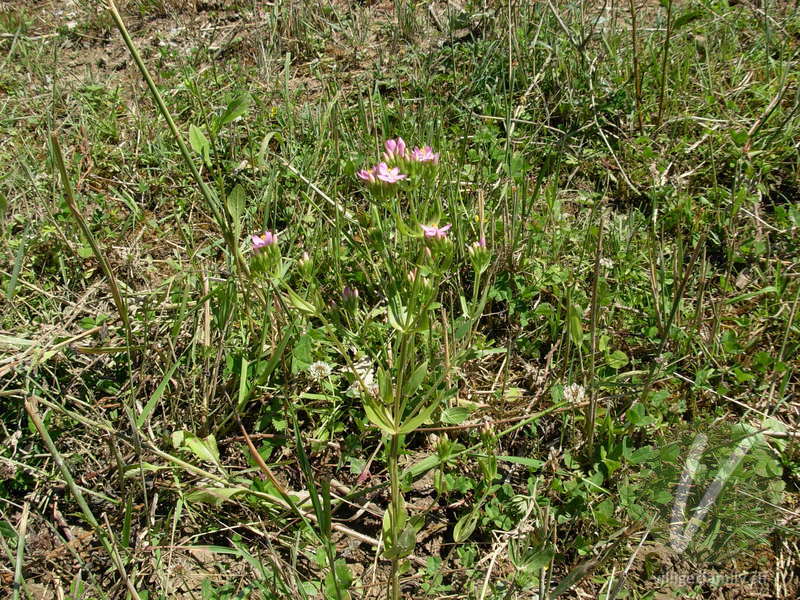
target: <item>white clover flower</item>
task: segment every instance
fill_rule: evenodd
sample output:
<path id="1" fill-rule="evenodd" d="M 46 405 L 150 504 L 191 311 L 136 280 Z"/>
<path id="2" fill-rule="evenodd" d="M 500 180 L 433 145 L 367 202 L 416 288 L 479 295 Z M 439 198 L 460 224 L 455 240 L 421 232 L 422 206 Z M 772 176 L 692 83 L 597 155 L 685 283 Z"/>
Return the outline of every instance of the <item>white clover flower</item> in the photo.
<path id="1" fill-rule="evenodd" d="M 584 401 L 585 397 L 585 388 L 577 383 L 572 383 L 572 384 L 565 386 L 563 390 L 563 399 L 570 403 L 578 404 Z"/>
<path id="2" fill-rule="evenodd" d="M 332 371 L 332 367 L 327 363 L 322 361 L 318 361 L 311 364 L 308 368 L 309 375 L 313 380 L 318 381 L 325 379 L 331 375 Z"/>
<path id="3" fill-rule="evenodd" d="M 609 270 L 613 268 L 614 266 L 614 261 L 609 258 L 604 257 L 600 259 L 599 264 L 604 268 Z"/>

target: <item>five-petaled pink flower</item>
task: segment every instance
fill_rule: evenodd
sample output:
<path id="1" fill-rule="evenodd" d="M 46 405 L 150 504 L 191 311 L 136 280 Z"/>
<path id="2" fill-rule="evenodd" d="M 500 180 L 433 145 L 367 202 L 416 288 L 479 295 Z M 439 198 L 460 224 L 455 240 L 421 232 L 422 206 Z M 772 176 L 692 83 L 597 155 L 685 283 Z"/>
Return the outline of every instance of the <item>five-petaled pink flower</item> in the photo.
<path id="1" fill-rule="evenodd" d="M 387 161 L 387 162 L 395 160 L 403 160 L 407 158 L 406 150 L 407 150 L 406 144 L 402 138 L 399 137 L 395 139 L 388 139 L 385 143 L 385 147 L 386 151 L 384 157 Z"/>
<path id="2" fill-rule="evenodd" d="M 407 175 L 400 173 L 399 167 L 394 167 L 390 168 L 385 162 L 381 162 L 375 168 L 375 172 L 377 179 L 385 183 L 395 183 L 404 179 L 407 178 Z"/>
<path id="3" fill-rule="evenodd" d="M 407 175 L 400 172 L 399 167 L 389 167 L 387 163 L 382 162 L 368 170 L 362 169 L 357 172 L 358 178 L 370 184 L 386 183 L 391 184 L 396 183 L 407 178 Z"/>
<path id="4" fill-rule="evenodd" d="M 442 240 L 446 239 L 447 233 L 450 228 L 451 228 L 452 224 L 448 224 L 440 228 L 441 227 L 436 226 L 426 225 L 421 225 L 425 238 Z"/>
<path id="5" fill-rule="evenodd" d="M 252 247 L 253 253 L 257 253 L 264 248 L 271 246 L 277 243 L 277 233 L 273 233 L 268 230 L 260 235 L 251 235 Z"/>
<path id="6" fill-rule="evenodd" d="M 415 147 L 411 153 L 411 159 L 416 162 L 438 164 L 439 158 L 439 153 L 434 153 L 431 146 L 426 145 L 422 148 Z"/>

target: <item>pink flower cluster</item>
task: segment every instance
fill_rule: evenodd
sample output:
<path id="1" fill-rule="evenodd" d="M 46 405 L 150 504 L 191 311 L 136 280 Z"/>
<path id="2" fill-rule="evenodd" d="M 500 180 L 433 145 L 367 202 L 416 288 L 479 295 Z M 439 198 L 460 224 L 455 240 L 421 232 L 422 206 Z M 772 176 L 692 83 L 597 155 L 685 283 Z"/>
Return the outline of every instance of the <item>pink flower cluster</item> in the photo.
<path id="1" fill-rule="evenodd" d="M 410 163 L 433 164 L 438 164 L 440 154 L 433 152 L 432 146 L 415 147 L 410 151 L 402 137 L 394 139 L 387 139 L 384 145 L 383 161 L 370 169 L 362 169 L 357 172 L 357 176 L 362 180 L 370 184 L 393 184 L 409 177 L 400 171 L 400 167 Z"/>

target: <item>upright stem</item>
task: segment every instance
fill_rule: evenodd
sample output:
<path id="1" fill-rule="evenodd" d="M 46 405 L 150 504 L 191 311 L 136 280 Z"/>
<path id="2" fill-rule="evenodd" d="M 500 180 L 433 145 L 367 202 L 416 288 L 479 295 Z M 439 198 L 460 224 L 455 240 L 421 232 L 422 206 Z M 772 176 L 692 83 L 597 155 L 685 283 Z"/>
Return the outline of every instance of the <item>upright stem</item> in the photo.
<path id="1" fill-rule="evenodd" d="M 663 50 L 661 74 L 661 82 L 659 100 L 659 107 L 656 125 L 659 126 L 662 122 L 665 91 L 666 74 L 669 46 L 671 35 L 672 17 L 672 0 L 667 0 L 667 16 L 666 31 Z"/>
<path id="2" fill-rule="evenodd" d="M 639 71 L 639 66 L 637 42 L 636 9 L 634 0 L 629 0 L 629 4 L 631 15 L 631 24 L 632 40 L 633 60 L 635 95 L 638 129 L 641 132 L 643 128 L 641 104 L 641 83 Z"/>
<path id="3" fill-rule="evenodd" d="M 591 377 L 594 378 L 596 365 L 598 318 L 599 309 L 598 294 L 598 285 L 600 276 L 603 234 L 603 217 L 602 213 L 599 222 L 594 264 L 594 276 L 592 288 L 591 309 L 591 336 L 590 369 Z M 586 415 L 585 429 L 586 451 L 587 455 L 591 456 L 593 452 L 597 401 L 597 389 L 593 385 L 590 390 L 590 397 L 589 406 Z"/>
<path id="4" fill-rule="evenodd" d="M 400 527 L 398 522 L 400 514 L 404 511 L 400 487 L 398 460 L 400 449 L 400 439 L 402 434 L 397 433 L 392 435 L 390 441 L 388 463 L 389 461 L 391 500 L 391 521 L 390 525 L 391 547 L 396 550 L 398 543 L 398 538 L 400 534 Z M 405 403 L 403 399 L 405 384 L 409 363 L 409 352 L 412 344 L 414 333 L 402 335 L 397 360 L 397 374 L 393 404 L 393 417 L 395 426 L 399 427 L 402 422 Z M 391 585 L 388 598 L 392 600 L 400 600 L 400 558 L 394 556 L 391 560 Z"/>
<path id="5" fill-rule="evenodd" d="M 159 91 L 130 36 L 113 0 L 106 0 L 108 9 L 133 59 L 140 71 L 144 79 L 160 113 L 164 118 L 194 179 L 214 217 L 221 229 L 225 240 L 239 268 L 246 275 L 250 274 L 248 266 L 239 252 L 238 243 L 234 238 L 217 199 L 202 177 Z"/>
<path id="6" fill-rule="evenodd" d="M 397 520 L 402 509 L 400 490 L 398 462 L 400 434 L 391 435 L 389 458 L 389 466 L 390 476 L 392 516 L 391 531 L 391 543 L 393 548 L 397 548 L 398 534 Z M 391 562 L 391 586 L 389 596 L 390 600 L 400 600 L 400 571 L 399 567 L 400 559 L 395 557 Z"/>

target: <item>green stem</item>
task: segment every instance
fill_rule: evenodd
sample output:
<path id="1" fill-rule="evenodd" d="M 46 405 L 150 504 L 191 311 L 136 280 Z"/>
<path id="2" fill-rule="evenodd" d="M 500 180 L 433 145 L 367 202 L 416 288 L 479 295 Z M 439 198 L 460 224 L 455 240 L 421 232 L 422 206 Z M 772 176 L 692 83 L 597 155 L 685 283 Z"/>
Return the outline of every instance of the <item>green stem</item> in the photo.
<path id="1" fill-rule="evenodd" d="M 107 0 L 108 9 L 133 59 L 140 71 L 156 104 L 159 111 L 166 121 L 169 128 L 191 173 L 216 221 L 222 230 L 224 238 L 235 258 L 237 265 L 245 275 L 249 275 L 249 269 L 241 254 L 237 243 L 218 204 L 217 199 L 200 174 L 190 153 L 160 93 L 131 38 L 113 0 Z"/>
<path id="2" fill-rule="evenodd" d="M 72 476 L 70 471 L 52 440 L 40 416 L 34 399 L 30 398 L 24 402 L 25 409 L 62 475 L 69 489 L 79 506 L 87 523 L 93 528 L 98 538 L 108 554 L 112 562 L 120 574 L 133 600 L 142 600 L 125 570 L 124 563 L 117 550 L 115 541 L 111 532 L 103 529 L 92 512 L 79 487 Z"/>
<path id="3" fill-rule="evenodd" d="M 670 40 L 672 32 L 671 28 L 672 24 L 672 0 L 667 1 L 666 30 L 662 57 L 661 72 L 661 76 L 658 113 L 656 125 L 660 126 L 663 116 L 664 101 L 667 64 Z"/>
<path id="4" fill-rule="evenodd" d="M 400 491 L 398 461 L 400 435 L 396 434 L 391 436 L 389 456 L 389 465 L 390 477 L 392 514 L 391 531 L 391 541 L 393 549 L 397 547 L 398 538 L 399 530 L 398 532 L 397 520 L 402 509 Z M 389 598 L 392 600 L 400 600 L 400 572 L 399 567 L 400 559 L 395 557 L 391 562 L 391 586 Z"/>
<path id="5" fill-rule="evenodd" d="M 641 132 L 643 127 L 641 103 L 642 97 L 640 73 L 637 38 L 637 23 L 636 14 L 637 10 L 635 5 L 634 0 L 629 0 L 629 5 L 631 16 L 631 31 L 633 59 L 633 71 L 635 95 L 636 114 L 638 127 L 638 131 Z"/>
<path id="6" fill-rule="evenodd" d="M 54 159 L 61 178 L 66 201 L 69 209 L 80 228 L 82 233 L 92 250 L 108 280 L 112 297 L 126 332 L 128 346 L 132 346 L 132 336 L 127 306 L 121 295 L 116 279 L 106 257 L 81 213 L 78 207 L 66 169 L 62 151 L 59 144 L 57 135 L 54 131 L 51 135 L 51 141 Z"/>

